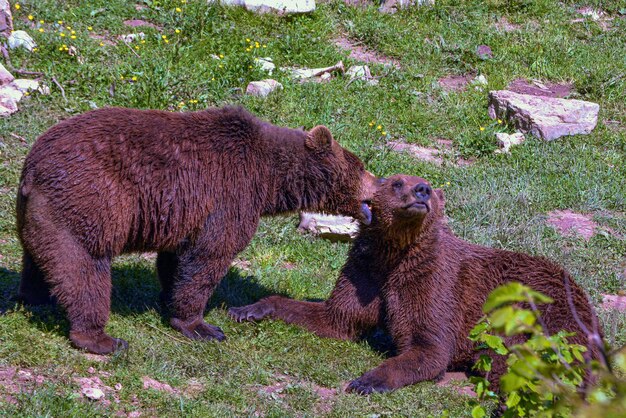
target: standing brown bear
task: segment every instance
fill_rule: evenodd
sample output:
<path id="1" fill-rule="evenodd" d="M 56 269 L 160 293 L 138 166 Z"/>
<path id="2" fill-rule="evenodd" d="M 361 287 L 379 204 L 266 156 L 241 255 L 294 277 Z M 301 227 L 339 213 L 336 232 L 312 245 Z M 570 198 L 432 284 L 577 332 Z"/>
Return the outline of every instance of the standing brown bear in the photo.
<path id="1" fill-rule="evenodd" d="M 518 281 L 552 297 L 555 302 L 542 307 L 542 316 L 552 334 L 563 329 L 577 333 L 570 341 L 587 346 L 587 339 L 576 323 L 569 309 L 563 281 L 565 270 L 549 260 L 519 253 L 483 247 L 463 241 L 453 235 L 444 218 L 444 199 L 442 190 L 432 190 L 426 179 L 397 175 L 386 180 L 376 193 L 372 202 L 373 219 L 371 225 L 363 227 L 353 246 L 330 298 L 324 302 L 298 301 L 279 296 L 271 296 L 251 305 L 230 310 L 230 314 L 238 321 L 259 319 L 269 317 L 300 325 L 321 336 L 343 339 L 353 339 L 376 327 L 384 327 L 390 333 L 399 353 L 349 384 L 347 390 L 365 394 L 388 391 L 421 381 L 439 379 L 448 370 L 469 370 L 479 355 L 468 337 L 470 331 L 482 316 L 482 307 L 489 293 L 498 286 L 508 281 Z M 572 283 L 573 302 L 584 324 L 591 328 L 594 312 L 581 288 Z M 503 356 L 495 359 L 489 379 L 496 384 L 507 368 Z"/>
<path id="2" fill-rule="evenodd" d="M 113 256 L 134 251 L 158 251 L 157 270 L 164 297 L 172 311 L 171 325 L 190 339 L 225 339 L 220 329 L 203 321 L 203 312 L 209 298 L 236 255 L 246 247 L 257 229 L 260 217 L 304 209 L 351 215 L 367 223 L 372 218 L 365 201 L 371 198 L 376 181 L 357 157 L 340 146 L 325 126 L 317 126 L 308 132 L 274 126 L 260 120 L 241 108 L 226 107 L 190 113 L 176 113 L 115 108 L 95 110 L 61 122 L 39 137 L 25 161 L 17 198 L 17 227 L 24 252 L 19 297 L 28 303 L 45 303 L 53 296 L 66 310 L 70 323 L 70 339 L 75 346 L 94 353 L 108 353 L 128 345 L 125 341 L 111 337 L 103 331 L 109 317 L 111 288 L 110 265 Z"/>

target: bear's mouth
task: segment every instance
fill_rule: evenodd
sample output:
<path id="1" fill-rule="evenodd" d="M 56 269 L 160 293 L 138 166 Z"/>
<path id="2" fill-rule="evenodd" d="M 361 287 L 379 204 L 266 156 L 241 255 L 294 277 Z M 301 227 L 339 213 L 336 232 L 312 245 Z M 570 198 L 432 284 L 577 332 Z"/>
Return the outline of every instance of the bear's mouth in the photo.
<path id="1" fill-rule="evenodd" d="M 371 204 L 371 200 L 363 200 L 361 204 L 361 209 L 362 221 L 365 225 L 369 225 L 370 224 L 372 219 Z"/>
<path id="2" fill-rule="evenodd" d="M 430 211 L 430 207 L 424 202 L 415 201 L 404 207 L 405 210 L 422 214 L 428 213 Z"/>

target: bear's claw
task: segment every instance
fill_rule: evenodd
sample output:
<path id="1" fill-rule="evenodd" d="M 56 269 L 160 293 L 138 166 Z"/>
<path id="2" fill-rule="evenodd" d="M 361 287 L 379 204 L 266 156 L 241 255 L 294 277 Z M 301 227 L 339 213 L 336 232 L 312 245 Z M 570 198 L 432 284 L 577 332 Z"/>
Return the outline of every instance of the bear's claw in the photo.
<path id="1" fill-rule="evenodd" d="M 367 373 L 359 378 L 354 380 L 347 386 L 346 391 L 364 395 L 370 394 L 376 392 L 388 392 L 394 389 L 386 385 L 385 379 L 383 379 L 374 374 Z"/>
<path id="2" fill-rule="evenodd" d="M 258 302 L 254 304 L 241 307 L 233 307 L 228 310 L 229 315 L 237 322 L 250 321 L 255 321 L 260 320 L 266 317 L 272 313 L 275 310 L 270 306 L 261 302 Z"/>
<path id="3" fill-rule="evenodd" d="M 183 321 L 173 317 L 170 321 L 171 325 L 189 339 L 207 341 L 211 340 L 224 341 L 226 337 L 222 330 L 218 327 L 207 323 L 202 319 L 198 319 L 191 321 Z"/>

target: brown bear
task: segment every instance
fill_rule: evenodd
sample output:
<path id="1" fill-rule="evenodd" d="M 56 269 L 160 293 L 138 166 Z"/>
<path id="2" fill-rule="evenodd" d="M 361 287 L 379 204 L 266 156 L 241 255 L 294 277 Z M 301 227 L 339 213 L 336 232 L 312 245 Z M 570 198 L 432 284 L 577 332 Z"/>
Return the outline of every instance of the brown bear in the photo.
<path id="1" fill-rule="evenodd" d="M 318 126 L 308 131 L 278 127 L 260 120 L 241 108 L 226 107 L 186 113 L 109 108 L 92 111 L 61 122 L 39 137 L 25 160 L 17 197 L 17 227 L 24 252 L 19 297 L 27 303 L 43 303 L 53 297 L 65 308 L 70 322 L 70 338 L 74 346 L 95 353 L 108 353 L 128 345 L 125 341 L 111 337 L 103 331 L 109 317 L 111 288 L 110 265 L 113 256 L 138 251 L 157 251 L 157 274 L 172 315 L 170 325 L 191 339 L 225 339 L 221 329 L 204 322 L 203 315 L 208 299 L 238 253 L 246 247 L 256 230 L 261 216 L 297 211 L 303 209 L 350 215 L 367 222 L 372 217 L 367 204 L 378 181 L 356 156 L 340 146 L 325 126 Z"/>
<path id="2" fill-rule="evenodd" d="M 252 305 L 229 309 L 234 320 L 258 320 L 267 316 L 299 325 L 321 336 L 343 339 L 354 339 L 379 326 L 389 332 L 399 353 L 349 384 L 347 390 L 364 394 L 388 391 L 421 381 L 440 379 L 446 371 L 469 371 L 480 354 L 468 337 L 470 331 L 483 315 L 482 307 L 489 293 L 498 286 L 508 281 L 518 281 L 552 297 L 555 303 L 542 306 L 542 316 L 551 334 L 563 329 L 577 333 L 570 341 L 587 346 L 587 338 L 574 320 L 568 304 L 563 279 L 565 272 L 560 266 L 546 259 L 519 253 L 483 247 L 466 242 L 453 235 L 444 218 L 444 198 L 441 189 L 433 190 L 423 178 L 398 175 L 385 180 L 372 199 L 372 223 L 361 228 L 330 298 L 323 302 L 298 301 L 279 296 L 270 296 Z M 581 319 L 590 329 L 595 314 L 582 289 L 572 282 L 572 300 Z M 489 378 L 497 388 L 498 379 L 506 370 L 505 357 L 495 358 Z"/>

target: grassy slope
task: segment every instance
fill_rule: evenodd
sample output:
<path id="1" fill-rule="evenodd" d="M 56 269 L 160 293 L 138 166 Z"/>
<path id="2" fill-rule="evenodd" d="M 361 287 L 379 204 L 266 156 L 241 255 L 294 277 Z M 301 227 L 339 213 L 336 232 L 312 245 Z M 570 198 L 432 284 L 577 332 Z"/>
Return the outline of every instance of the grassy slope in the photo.
<path id="1" fill-rule="evenodd" d="M 149 6 L 138 12 L 133 2 L 114 0 L 85 2 L 36 0 L 21 2 L 21 9 L 14 12 L 16 28 L 31 32 L 40 46 L 35 55 L 15 50 L 11 55 L 14 66 L 45 72 L 52 94 L 46 97 L 35 93 L 20 103 L 21 111 L 0 123 L 0 311 L 8 311 L 0 317 L 0 364 L 34 369 L 48 378 L 35 394 L 18 397 L 21 407 L 0 403 L 0 415 L 102 415 L 139 410 L 146 414 L 251 415 L 256 412 L 269 416 L 330 414 L 338 416 L 373 414 L 439 416 L 446 408 L 454 416 L 468 415 L 465 400 L 453 390 L 424 383 L 392 393 L 365 398 L 341 393 L 341 386 L 385 358 L 367 344 L 323 340 L 282 323 L 235 324 L 226 317 L 224 307 L 249 303 L 268 293 L 281 292 L 297 298 L 324 298 L 329 292 L 349 246 L 314 240 L 294 232 L 295 217 L 265 219 L 250 247 L 239 258 L 249 263 L 249 269 L 233 268 L 213 298 L 206 319 L 222 327 L 230 338 L 224 344 L 182 342 L 161 318 L 157 302 L 158 288 L 151 258 L 127 255 L 115 261 L 113 306 L 108 331 L 131 342 L 130 352 L 101 363 L 70 348 L 67 338 L 68 325 L 63 315 L 51 307 L 26 310 L 10 300 L 17 287 L 21 252 L 14 230 L 13 202 L 22 161 L 38 135 L 59 120 L 90 109 L 110 105 L 177 110 L 232 103 L 241 104 L 274 123 L 289 126 L 327 124 L 340 141 L 368 161 L 369 168 L 379 176 L 400 172 L 420 175 L 445 186 L 452 228 L 461 236 L 476 243 L 549 256 L 566 266 L 597 302 L 599 294 L 624 289 L 626 242 L 615 234 L 598 234 L 589 241 L 558 236 L 544 221 L 549 211 L 565 208 L 592 213 L 600 224 L 626 236 L 626 78 L 626 36 L 626 20 L 618 17 L 626 2 L 522 0 L 440 1 L 433 8 L 416 8 L 391 16 L 379 14 L 374 8 L 354 9 L 337 2 L 320 5 L 314 14 L 302 16 L 253 15 L 243 10 L 206 6 L 203 1 L 145 1 Z M 565 138 L 549 143 L 530 140 L 507 155 L 493 155 L 493 132 L 507 130 L 487 118 L 485 93 L 470 88 L 460 93 L 445 93 L 435 81 L 445 74 L 482 73 L 489 79 L 489 89 L 501 89 L 517 77 L 574 82 L 580 98 L 601 103 L 600 123 L 591 135 Z M 336 49 L 331 40 L 341 34 L 399 60 L 403 69 L 389 73 L 376 88 L 338 78 L 326 84 L 297 84 L 282 73 L 274 75 L 286 88 L 265 100 L 240 95 L 248 81 L 267 77 L 254 66 L 254 56 L 272 56 L 277 66 L 328 66 L 348 55 Z M 429 146 L 441 137 L 452 139 L 458 152 L 478 157 L 477 163 L 467 168 L 449 164 L 439 167 L 378 149 L 381 139 L 371 121 L 381 124 L 391 137 Z M 89 366 L 112 374 L 103 380 L 109 387 L 121 382 L 120 404 L 92 405 L 77 398 L 72 376 L 86 376 Z M 612 14 L 612 31 L 603 31 L 596 22 L 570 23 L 581 5 L 599 5 Z M 176 395 L 141 389 L 141 377 L 147 375 L 184 390 L 192 381 L 201 384 L 198 394 Z M 89 37 L 89 25 L 95 34 L 113 40 L 120 34 L 142 31 L 147 35 L 136 54 L 123 44 L 112 46 Z M 624 318 L 605 316 L 609 338 L 613 344 L 626 342 Z M 292 376 L 283 393 L 271 396 L 258 389 L 277 383 L 280 375 Z M 163 29 L 123 27 L 123 20 L 142 17 Z M 473 54 L 478 44 L 491 45 L 495 58 L 483 62 Z M 322 403 L 314 385 L 338 389 L 340 394 Z M 503 17 L 521 29 L 506 33 L 494 25 Z M 28 14 L 45 21 L 43 34 L 29 27 Z M 82 63 L 58 47 L 76 46 Z M 61 39 L 59 20 L 73 28 Z M 64 88 L 67 101 L 50 78 L 54 77 Z M 259 42 L 260 47 L 247 52 L 248 40 Z M 373 65 L 374 74 L 385 74 L 383 67 Z M 224 54 L 223 60 L 211 59 L 209 54 Z"/>

